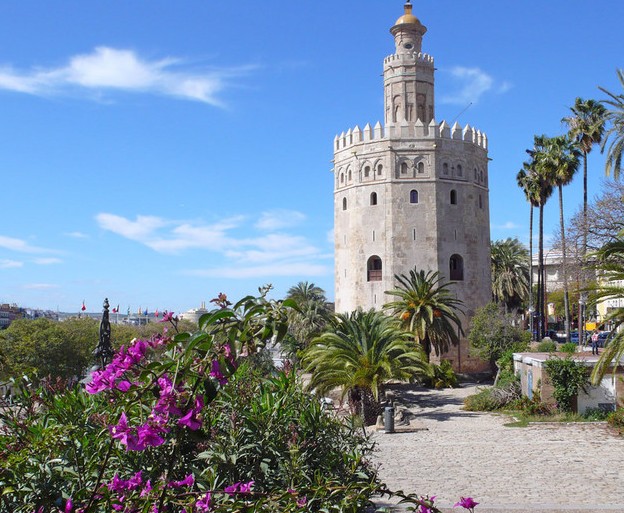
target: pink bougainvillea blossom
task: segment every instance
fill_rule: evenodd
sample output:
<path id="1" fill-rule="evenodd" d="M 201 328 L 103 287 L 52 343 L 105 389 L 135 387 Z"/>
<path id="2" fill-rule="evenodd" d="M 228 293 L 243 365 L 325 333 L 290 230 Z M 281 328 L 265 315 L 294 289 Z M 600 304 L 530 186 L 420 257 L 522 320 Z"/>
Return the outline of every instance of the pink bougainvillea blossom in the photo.
<path id="1" fill-rule="evenodd" d="M 459 502 L 455 503 L 453 507 L 461 507 L 465 509 L 470 510 L 472 511 L 479 503 L 474 501 L 474 499 L 470 497 L 461 497 Z"/>
<path id="2" fill-rule="evenodd" d="M 218 360 L 213 360 L 211 365 L 211 369 L 210 376 L 215 378 L 219 383 L 219 384 L 223 386 L 223 385 L 227 384 L 228 381 L 226 377 L 222 374 Z"/>
<path id="3" fill-rule="evenodd" d="M 211 510 L 212 502 L 212 497 L 210 492 L 208 492 L 204 497 L 198 500 L 195 504 L 196 509 L 200 513 L 206 513 L 210 511 Z"/>
<path id="4" fill-rule="evenodd" d="M 171 488 L 191 487 L 194 483 L 195 482 L 193 474 L 189 474 L 182 480 L 169 482 L 167 486 Z"/>
<path id="5" fill-rule="evenodd" d="M 236 494 L 247 494 L 251 492 L 251 488 L 254 484 L 253 480 L 247 483 L 243 483 L 239 482 L 233 484 L 225 488 L 224 487 L 224 492 L 232 496 Z"/>

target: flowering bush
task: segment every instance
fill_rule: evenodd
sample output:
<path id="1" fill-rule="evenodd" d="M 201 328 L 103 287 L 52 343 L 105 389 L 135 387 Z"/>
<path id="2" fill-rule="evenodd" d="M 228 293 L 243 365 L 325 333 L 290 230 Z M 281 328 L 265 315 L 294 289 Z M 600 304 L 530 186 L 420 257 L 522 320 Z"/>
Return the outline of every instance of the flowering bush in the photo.
<path id="1" fill-rule="evenodd" d="M 286 332 L 286 302 L 267 301 L 265 290 L 258 298 L 248 297 L 232 306 L 223 295 L 216 300 L 217 309 L 200 318 L 200 330 L 195 333 L 177 333 L 147 340 L 137 340 L 119 350 L 110 364 L 92 375 L 84 390 L 75 388 L 62 393 L 49 387 L 34 391 L 25 385 L 11 407 L 2 409 L 0 421 L 0 510 L 21 513 L 76 513 L 117 511 L 131 513 L 233 511 L 299 511 L 305 507 L 311 510 L 358 511 L 377 488 L 374 472 L 367 466 L 362 454 L 371 448 L 337 421 L 322 412 L 316 400 L 302 398 L 293 375 L 283 374 L 269 380 L 236 380 L 237 366 L 269 340 L 279 340 Z M 321 462 L 317 457 L 333 450 L 338 449 L 334 457 Z M 163 318 L 175 328 L 177 320 L 170 312 Z M 253 391 L 245 404 L 244 386 Z"/>

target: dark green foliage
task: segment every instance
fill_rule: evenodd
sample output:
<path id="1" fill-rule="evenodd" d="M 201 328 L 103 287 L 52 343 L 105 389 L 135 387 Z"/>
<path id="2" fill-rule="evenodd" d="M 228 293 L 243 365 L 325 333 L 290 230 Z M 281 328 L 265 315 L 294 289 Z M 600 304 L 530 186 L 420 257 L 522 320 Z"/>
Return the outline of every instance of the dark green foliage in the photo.
<path id="1" fill-rule="evenodd" d="M 464 401 L 464 410 L 471 411 L 494 411 L 502 407 L 503 405 L 492 393 L 490 388 L 486 388 L 481 390 L 476 394 L 466 397 Z"/>
<path id="2" fill-rule="evenodd" d="M 513 319 L 509 316 L 495 303 L 490 303 L 478 310 L 472 320 L 468 338 L 470 342 L 471 353 L 489 362 L 494 372 L 497 360 L 506 352 L 518 352 L 527 349 L 530 338 L 530 334 L 513 325 Z"/>
<path id="3" fill-rule="evenodd" d="M 547 352 L 545 353 L 555 352 L 557 349 L 557 345 L 554 341 L 548 340 L 542 340 L 537 346 L 536 350 L 539 352 Z"/>
<path id="4" fill-rule="evenodd" d="M 575 343 L 569 342 L 561 345 L 559 349 L 560 351 L 568 354 L 572 354 L 576 352 L 577 346 Z"/>
<path id="5" fill-rule="evenodd" d="M 551 382 L 554 388 L 553 395 L 559 410 L 565 412 L 571 412 L 573 408 L 572 401 L 577 394 L 579 389 L 583 389 L 589 382 L 589 371 L 582 363 L 574 361 L 569 357 L 564 359 L 556 358 L 552 358 L 546 361 L 544 365 L 548 373 Z"/>
<path id="6" fill-rule="evenodd" d="M 459 386 L 458 378 L 453 369 L 451 363 L 447 360 L 442 360 L 439 365 L 430 363 L 428 367 L 427 372 L 422 381 L 424 386 L 431 387 L 438 389 L 449 388 L 455 388 Z"/>
<path id="7" fill-rule="evenodd" d="M 619 408 L 615 411 L 610 413 L 607 418 L 607 421 L 610 426 L 618 430 L 619 433 L 624 433 L 624 408 Z"/>

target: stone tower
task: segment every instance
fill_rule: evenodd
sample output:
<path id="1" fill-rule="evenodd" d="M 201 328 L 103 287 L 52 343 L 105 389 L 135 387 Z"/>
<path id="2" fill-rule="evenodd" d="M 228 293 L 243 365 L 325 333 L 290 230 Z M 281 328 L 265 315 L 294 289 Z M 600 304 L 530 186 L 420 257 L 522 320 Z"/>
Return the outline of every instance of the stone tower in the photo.
<path id="1" fill-rule="evenodd" d="M 453 282 L 451 289 L 464 303 L 465 316 L 462 320 L 465 332 L 475 310 L 489 301 L 491 296 L 487 139 L 485 133 L 468 126 L 435 121 L 433 57 L 422 52 L 422 39 L 427 30 L 412 13 L 412 6 L 408 0 L 404 7 L 404 13 L 390 30 L 395 42 L 395 53 L 384 59 L 384 124 L 352 128 L 336 137 L 334 143 L 335 299 L 337 312 L 349 312 L 359 307 L 379 309 L 391 299 L 385 292 L 396 287 L 394 274 L 408 274 L 411 269 L 438 271 L 444 280 Z M 456 369 L 465 372 L 482 369 L 482 363 L 468 357 L 467 341 L 464 337 L 458 348 L 454 348 L 443 358 L 451 360 Z"/>

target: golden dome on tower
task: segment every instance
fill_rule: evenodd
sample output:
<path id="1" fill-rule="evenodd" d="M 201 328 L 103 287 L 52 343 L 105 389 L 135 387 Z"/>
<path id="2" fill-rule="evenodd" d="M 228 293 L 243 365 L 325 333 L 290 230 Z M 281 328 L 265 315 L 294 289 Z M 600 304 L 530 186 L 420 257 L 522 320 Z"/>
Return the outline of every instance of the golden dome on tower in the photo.
<path id="1" fill-rule="evenodd" d="M 404 15 L 397 19 L 395 25 L 406 24 L 416 24 L 420 25 L 421 24 L 417 17 L 412 14 L 412 4 L 408 0 L 404 6 Z"/>

